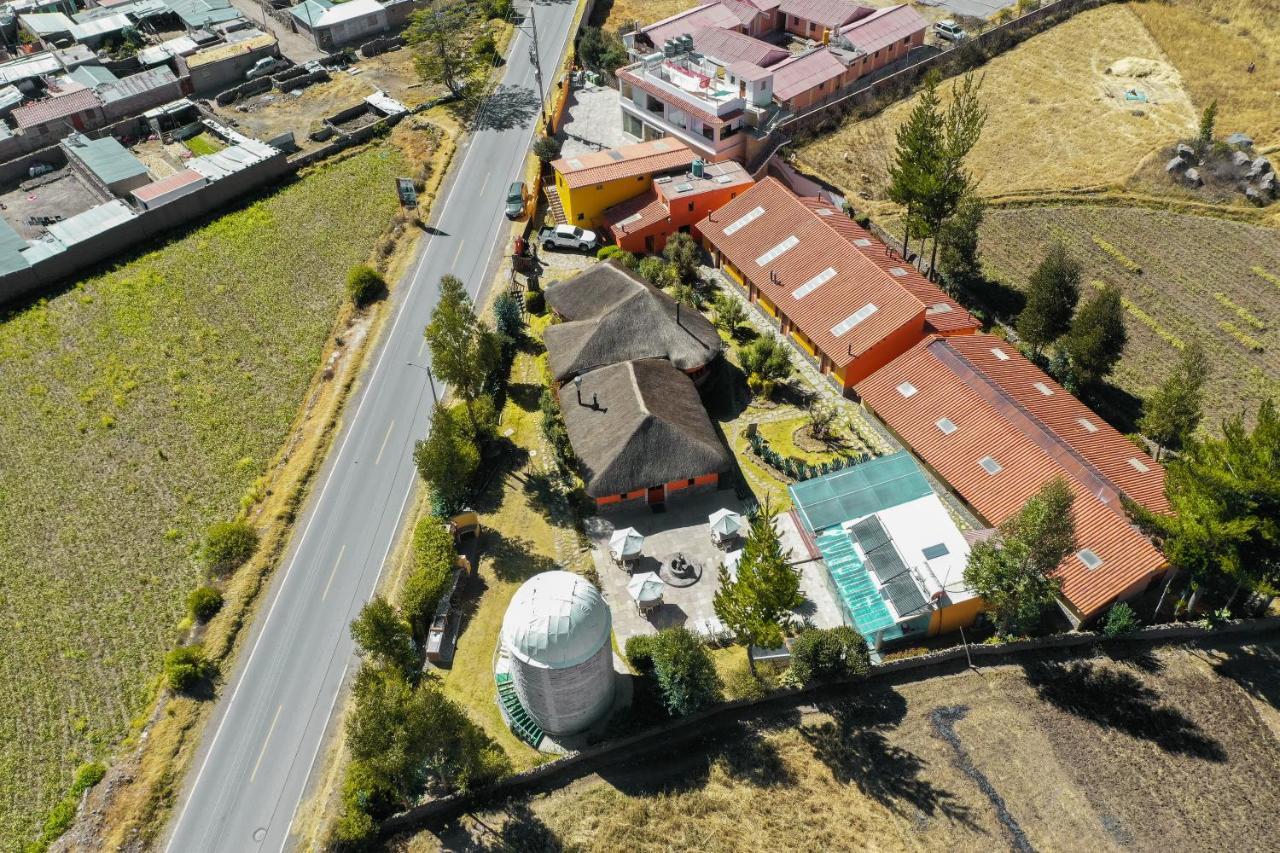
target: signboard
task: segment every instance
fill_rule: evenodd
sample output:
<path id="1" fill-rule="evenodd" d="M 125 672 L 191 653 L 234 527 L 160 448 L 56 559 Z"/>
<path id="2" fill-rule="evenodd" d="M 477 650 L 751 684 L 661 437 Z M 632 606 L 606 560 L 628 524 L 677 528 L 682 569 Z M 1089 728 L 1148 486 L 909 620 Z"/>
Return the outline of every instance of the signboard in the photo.
<path id="1" fill-rule="evenodd" d="M 412 179 L 406 178 L 396 178 L 397 190 L 401 205 L 405 207 L 416 207 L 417 203 L 417 196 Z"/>

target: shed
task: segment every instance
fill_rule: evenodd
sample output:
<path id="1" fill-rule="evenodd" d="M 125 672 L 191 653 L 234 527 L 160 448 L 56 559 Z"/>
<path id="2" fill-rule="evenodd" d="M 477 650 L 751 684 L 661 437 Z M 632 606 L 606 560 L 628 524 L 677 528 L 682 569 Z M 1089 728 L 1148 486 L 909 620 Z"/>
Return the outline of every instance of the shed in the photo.
<path id="1" fill-rule="evenodd" d="M 73 168 L 91 182 L 112 195 L 121 196 L 150 182 L 150 177 L 146 168 L 131 152 L 110 135 L 99 139 L 90 139 L 82 134 L 73 134 L 61 144 Z"/>

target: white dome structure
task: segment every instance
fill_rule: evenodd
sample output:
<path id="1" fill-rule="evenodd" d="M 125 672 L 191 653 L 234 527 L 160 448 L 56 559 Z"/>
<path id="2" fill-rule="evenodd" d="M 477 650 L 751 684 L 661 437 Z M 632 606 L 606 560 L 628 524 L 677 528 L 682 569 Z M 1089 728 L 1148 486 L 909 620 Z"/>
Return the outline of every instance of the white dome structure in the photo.
<path id="1" fill-rule="evenodd" d="M 547 734 L 563 735 L 581 732 L 599 719 L 612 704 L 614 685 L 611 639 L 611 613 L 597 588 L 586 579 L 566 571 L 550 571 L 532 577 L 517 590 L 506 611 L 501 634 L 502 647 L 511 660 L 511 677 L 522 706 Z"/>

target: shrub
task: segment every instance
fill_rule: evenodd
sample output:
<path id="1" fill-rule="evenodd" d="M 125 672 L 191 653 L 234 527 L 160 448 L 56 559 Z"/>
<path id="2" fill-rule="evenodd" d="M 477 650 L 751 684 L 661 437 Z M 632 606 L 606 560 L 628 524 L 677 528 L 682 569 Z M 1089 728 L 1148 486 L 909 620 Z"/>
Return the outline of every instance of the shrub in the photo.
<path id="1" fill-rule="evenodd" d="M 791 646 L 791 669 L 797 681 L 804 683 L 817 679 L 847 678 L 866 674 L 869 670 L 870 660 L 865 638 L 850 626 L 842 626 L 831 629 L 809 629 L 800 633 Z"/>
<path id="2" fill-rule="evenodd" d="M 352 303 L 358 307 L 366 305 L 380 297 L 386 290 L 386 281 L 375 268 L 362 264 L 351 268 L 348 275 L 346 287 L 348 297 Z"/>
<path id="3" fill-rule="evenodd" d="M 541 135 L 534 143 L 532 148 L 533 152 L 542 163 L 547 163 L 558 158 L 560 155 L 562 143 L 553 137 Z"/>
<path id="4" fill-rule="evenodd" d="M 545 297 L 541 291 L 529 291 L 524 294 L 525 306 L 528 313 L 535 316 L 541 316 L 545 310 Z"/>
<path id="5" fill-rule="evenodd" d="M 661 258 L 654 256 L 648 256 L 639 261 L 637 271 L 640 276 L 655 286 L 662 286 L 663 282 L 666 265 Z"/>
<path id="6" fill-rule="evenodd" d="M 494 317 L 495 331 L 502 337 L 513 341 L 517 340 L 522 336 L 524 327 L 524 320 L 519 301 L 509 293 L 503 293 L 494 300 Z"/>
<path id="7" fill-rule="evenodd" d="M 628 639 L 625 646 L 625 655 L 633 667 L 641 674 L 650 674 L 653 670 L 653 653 L 655 637 L 648 635 L 635 635 Z"/>
<path id="8" fill-rule="evenodd" d="M 747 375 L 748 385 L 752 392 L 767 397 L 771 395 L 777 383 L 788 379 L 792 372 L 792 363 L 783 343 L 771 335 L 764 335 L 739 348 L 738 352 L 741 365 Z"/>
<path id="9" fill-rule="evenodd" d="M 213 574 L 218 575 L 229 573 L 245 563 L 258 548 L 258 535 L 256 530 L 245 521 L 216 522 L 207 531 L 203 552 L 203 557 L 206 568 Z"/>
<path id="10" fill-rule="evenodd" d="M 758 675 L 752 673 L 745 664 L 732 670 L 726 675 L 725 688 L 726 697 L 732 700 L 753 700 L 763 698 L 768 692 L 768 687 Z"/>
<path id="11" fill-rule="evenodd" d="M 637 271 L 640 260 L 635 254 L 627 251 L 619 251 L 614 257 L 623 267 L 631 271 Z"/>
<path id="12" fill-rule="evenodd" d="M 1105 618 L 1103 632 L 1108 638 L 1115 638 L 1131 633 L 1140 627 L 1141 623 L 1132 607 L 1127 602 L 1118 602 L 1110 608 Z"/>
<path id="13" fill-rule="evenodd" d="M 509 18 L 513 10 L 513 5 L 512 0 L 482 0 L 480 7 L 486 18 L 505 20 Z"/>
<path id="14" fill-rule="evenodd" d="M 677 627 L 662 630 L 654 640 L 652 651 L 653 670 L 667 710 L 671 716 L 687 716 L 723 699 L 723 687 L 710 655 L 698 638 L 685 628 Z"/>
<path id="15" fill-rule="evenodd" d="M 222 593 L 215 587 L 205 585 L 197 588 L 188 595 L 187 602 L 188 611 L 192 618 L 201 623 L 207 622 L 222 608 L 224 600 Z"/>
<path id="16" fill-rule="evenodd" d="M 597 259 L 603 261 L 615 256 L 623 251 L 620 246 L 613 244 L 601 246 L 597 253 Z"/>
<path id="17" fill-rule="evenodd" d="M 423 517 L 415 526 L 413 534 L 413 567 L 405 583 L 402 595 L 404 612 L 419 643 L 425 641 L 430 620 L 451 576 L 456 556 L 453 537 L 445 523 L 439 519 L 428 515 Z"/>
<path id="18" fill-rule="evenodd" d="M 182 693 L 188 691 L 201 681 L 211 677 L 216 671 L 216 666 L 205 658 L 202 647 L 198 645 L 178 646 L 169 652 L 164 658 L 164 676 L 167 686 L 175 692 Z"/>

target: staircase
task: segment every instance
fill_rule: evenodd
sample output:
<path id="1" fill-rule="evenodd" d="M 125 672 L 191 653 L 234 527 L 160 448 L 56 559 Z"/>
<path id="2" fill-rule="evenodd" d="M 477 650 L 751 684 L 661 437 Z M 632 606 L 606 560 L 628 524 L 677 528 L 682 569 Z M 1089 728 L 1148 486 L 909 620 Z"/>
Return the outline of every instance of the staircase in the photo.
<path id="1" fill-rule="evenodd" d="M 536 749 L 544 738 L 544 733 L 522 706 L 509 673 L 500 672 L 495 674 L 499 699 L 512 730 L 518 737 Z"/>
<path id="2" fill-rule="evenodd" d="M 548 203 L 548 208 L 554 220 L 558 224 L 568 224 L 558 193 L 552 180 L 548 180 L 543 186 L 543 191 Z"/>

